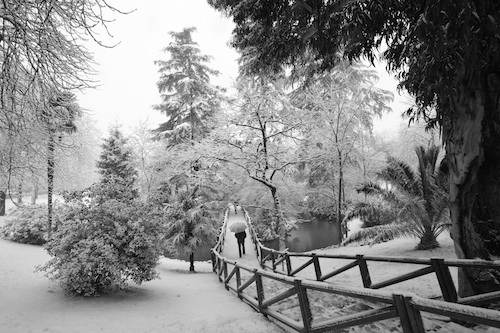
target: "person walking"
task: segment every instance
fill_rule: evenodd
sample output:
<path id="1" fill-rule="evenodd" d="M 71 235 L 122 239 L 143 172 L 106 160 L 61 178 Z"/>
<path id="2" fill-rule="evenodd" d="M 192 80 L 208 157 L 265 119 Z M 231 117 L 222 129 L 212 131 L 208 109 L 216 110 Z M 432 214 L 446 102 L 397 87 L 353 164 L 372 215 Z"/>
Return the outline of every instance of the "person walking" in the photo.
<path id="1" fill-rule="evenodd" d="M 244 231 L 236 233 L 235 232 L 235 236 L 237 239 L 239 254 L 240 259 L 242 257 L 242 253 L 245 254 L 245 244 L 246 232 Z"/>

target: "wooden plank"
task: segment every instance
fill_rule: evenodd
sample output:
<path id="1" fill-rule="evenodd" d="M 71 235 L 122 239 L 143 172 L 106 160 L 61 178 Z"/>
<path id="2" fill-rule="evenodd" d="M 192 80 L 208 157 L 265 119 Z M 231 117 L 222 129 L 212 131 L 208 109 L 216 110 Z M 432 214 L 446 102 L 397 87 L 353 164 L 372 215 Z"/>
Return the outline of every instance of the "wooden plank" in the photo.
<path id="1" fill-rule="evenodd" d="M 379 302 L 384 303 L 393 304 L 393 300 L 392 293 L 388 291 L 377 290 L 373 290 L 368 288 L 358 287 L 349 287 L 337 284 L 332 284 L 323 282 L 319 282 L 312 280 L 302 280 L 302 285 L 308 289 L 314 290 L 340 295 L 363 299 L 375 302 Z"/>
<path id="2" fill-rule="evenodd" d="M 288 275 L 293 276 L 310 265 L 311 264 L 313 263 L 313 259 L 311 259 L 298 268 L 290 273 L 290 274 Z"/>
<path id="3" fill-rule="evenodd" d="M 444 259 L 438 258 L 431 258 L 431 262 L 435 272 L 442 292 L 443 297 L 445 301 L 452 302 L 456 303 L 458 299 L 457 291 L 456 289 L 448 267 L 444 263 Z"/>
<path id="4" fill-rule="evenodd" d="M 427 299 L 416 296 L 415 295 L 410 301 L 413 307 L 418 309 L 421 311 L 437 314 L 456 319 L 489 326 L 500 328 L 500 311 L 476 307 L 454 303 Z"/>
<path id="5" fill-rule="evenodd" d="M 255 275 L 255 278 L 257 290 L 257 297 L 259 309 L 260 312 L 263 312 L 263 302 L 265 297 L 264 292 L 262 281 L 262 276 L 258 274 Z"/>
<path id="6" fill-rule="evenodd" d="M 287 253 L 286 257 L 286 261 L 287 273 L 290 277 L 292 269 L 290 257 Z"/>
<path id="7" fill-rule="evenodd" d="M 476 295 L 463 298 L 459 299 L 458 302 L 459 304 L 468 305 L 475 305 L 488 304 L 496 301 L 500 301 L 500 291 L 495 291 L 497 292 L 493 292 Z"/>
<path id="8" fill-rule="evenodd" d="M 296 292 L 298 296 L 301 313 L 303 325 L 303 333 L 311 333 L 311 325 L 313 317 L 311 313 L 309 300 L 307 294 L 307 289 L 304 288 L 301 283 L 301 280 L 297 279 L 295 282 L 295 286 Z"/>
<path id="9" fill-rule="evenodd" d="M 318 281 L 323 281 L 328 279 L 332 277 L 350 269 L 357 266 L 359 262 L 355 261 L 354 261 L 329 273 L 322 276 L 320 278 Z"/>
<path id="10" fill-rule="evenodd" d="M 371 280 L 367 264 L 365 259 L 363 255 L 356 255 L 362 279 L 363 285 L 366 288 L 370 288 L 371 284 Z"/>
<path id="11" fill-rule="evenodd" d="M 384 320 L 392 318 L 397 317 L 396 309 L 392 306 L 379 309 L 374 309 L 365 311 L 358 313 L 343 316 L 339 318 L 332 319 L 323 321 L 319 323 L 312 325 L 311 332 L 315 333 L 328 332 L 333 330 L 345 328 L 358 325 L 362 325 L 370 323 L 377 321 Z"/>
<path id="12" fill-rule="evenodd" d="M 293 287 L 280 294 L 277 295 L 263 302 L 262 306 L 265 308 L 283 300 L 296 294 L 296 290 L 295 287 Z"/>
<path id="13" fill-rule="evenodd" d="M 237 270 L 238 270 L 240 269 L 236 266 L 235 266 L 229 275 L 226 277 L 224 282 L 226 286 L 226 290 L 227 289 L 227 285 L 228 283 L 235 274 Z"/>
<path id="14" fill-rule="evenodd" d="M 418 309 L 413 307 L 409 302 L 409 297 L 401 294 L 393 294 L 394 303 L 399 317 L 402 328 L 404 333 L 425 333 L 425 331 L 420 313 Z"/>
<path id="15" fill-rule="evenodd" d="M 321 269 L 318 257 L 313 253 L 312 256 L 313 261 L 314 265 L 315 273 L 317 282 L 318 281 L 319 281 L 321 277 Z"/>
<path id="16" fill-rule="evenodd" d="M 370 288 L 373 289 L 379 289 L 391 285 L 415 278 L 424 275 L 429 274 L 434 272 L 434 269 L 431 267 L 426 267 L 421 269 L 401 275 L 401 276 L 390 279 L 374 284 L 372 284 Z"/>
<path id="17" fill-rule="evenodd" d="M 289 318 L 282 314 L 272 309 L 268 308 L 264 309 L 262 313 L 266 316 L 269 316 L 286 325 L 295 330 L 299 332 L 303 332 L 303 327 L 296 321 L 290 318 Z"/>
<path id="18" fill-rule="evenodd" d="M 255 282 L 256 277 L 255 275 L 253 276 L 252 277 L 237 289 L 238 293 L 240 293 L 254 282 Z"/>
<path id="19" fill-rule="evenodd" d="M 238 266 L 235 266 L 235 269 L 237 269 L 236 274 L 236 290 L 235 290 L 237 293 L 239 298 L 241 299 L 241 292 L 239 291 L 241 284 L 241 275 L 240 270 Z"/>

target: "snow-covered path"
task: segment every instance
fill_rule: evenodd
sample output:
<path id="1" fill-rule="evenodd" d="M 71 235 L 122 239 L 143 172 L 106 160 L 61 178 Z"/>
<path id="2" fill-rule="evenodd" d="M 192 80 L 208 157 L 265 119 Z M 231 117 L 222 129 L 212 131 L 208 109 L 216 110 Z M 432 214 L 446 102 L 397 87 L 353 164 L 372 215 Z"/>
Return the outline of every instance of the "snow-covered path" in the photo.
<path id="1" fill-rule="evenodd" d="M 225 242 L 223 251 L 221 254 L 226 258 L 231 261 L 238 261 L 238 263 L 243 264 L 254 267 L 259 268 L 260 266 L 259 262 L 257 258 L 255 248 L 247 228 L 246 232 L 247 236 L 245 239 L 245 246 L 246 254 L 239 258 L 239 254 L 238 249 L 237 240 L 235 236 L 235 233 L 230 231 L 229 229 L 232 224 L 240 221 L 246 223 L 243 210 L 239 207 L 238 207 L 236 215 L 234 209 L 230 208 L 228 216 L 227 227 Z"/>
<path id="2" fill-rule="evenodd" d="M 43 264 L 51 259 L 42 247 L 20 244 L 0 239 L 0 332 L 13 333 L 43 332 L 56 333 L 76 333 L 111 332 L 129 333 L 208 332 L 253 332 L 276 333 L 283 331 L 226 290 L 212 271 L 211 262 L 195 262 L 196 273 L 189 273 L 189 264 L 185 261 L 162 259 L 158 269 L 161 279 L 145 283 L 139 286 L 131 284 L 130 290 L 96 298 L 77 298 L 65 295 L 57 283 L 49 280 L 42 273 L 34 272 L 35 266 Z M 236 245 L 233 254 L 229 243 L 224 254 L 238 256 Z M 247 249 L 247 257 L 255 253 L 249 245 Z M 4 223 L 0 217 L 0 227 Z"/>

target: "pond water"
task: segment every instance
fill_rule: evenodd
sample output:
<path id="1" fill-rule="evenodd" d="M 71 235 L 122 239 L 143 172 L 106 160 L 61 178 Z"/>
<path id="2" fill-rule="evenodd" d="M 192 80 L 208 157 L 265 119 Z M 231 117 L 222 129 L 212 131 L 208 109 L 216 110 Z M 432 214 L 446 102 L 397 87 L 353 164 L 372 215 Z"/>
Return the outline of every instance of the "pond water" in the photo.
<path id="1" fill-rule="evenodd" d="M 304 252 L 326 247 L 340 243 L 340 238 L 337 229 L 337 222 L 330 222 L 327 220 L 313 218 L 310 222 L 298 223 L 299 229 L 290 231 L 288 236 L 286 237 L 285 244 L 290 252 Z M 194 257 L 195 261 L 204 261 L 211 260 L 210 245 L 203 245 L 195 251 Z M 270 248 L 279 249 L 278 240 L 268 242 L 264 242 L 264 245 Z M 189 255 L 179 255 L 176 259 L 189 261 Z"/>
<path id="2" fill-rule="evenodd" d="M 313 218 L 310 222 L 298 223 L 299 229 L 290 231 L 285 240 L 285 244 L 290 252 L 304 252 L 335 245 L 340 243 L 340 239 L 337 227 L 337 222 L 330 222 L 327 220 Z M 276 240 L 269 242 L 265 242 L 265 246 L 275 249 L 279 249 L 278 240 Z"/>

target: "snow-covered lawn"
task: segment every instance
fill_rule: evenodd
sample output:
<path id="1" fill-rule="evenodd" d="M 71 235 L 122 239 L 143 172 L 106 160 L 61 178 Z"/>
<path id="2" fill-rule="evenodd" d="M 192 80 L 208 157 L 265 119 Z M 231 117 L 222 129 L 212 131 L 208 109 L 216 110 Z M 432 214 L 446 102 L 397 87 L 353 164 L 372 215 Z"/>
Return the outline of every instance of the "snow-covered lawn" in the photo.
<path id="1" fill-rule="evenodd" d="M 162 259 L 158 269 L 161 279 L 145 283 L 139 286 L 131 284 L 129 290 L 96 298 L 77 298 L 65 295 L 57 283 L 46 278 L 39 272 L 34 272 L 35 267 L 48 261 L 49 257 L 42 247 L 20 244 L 0 239 L 0 332 L 12 333 L 41 332 L 57 333 L 130 332 L 214 332 L 284 332 L 226 289 L 213 272 L 209 262 L 195 262 L 196 273 L 189 273 L 187 262 L 176 260 Z M 376 255 L 380 256 L 435 257 L 454 258 L 453 245 L 447 234 L 440 237 L 441 248 L 433 251 L 412 251 L 418 240 L 400 239 L 372 246 L 352 246 L 319 250 L 314 252 Z M 410 283 L 404 287 L 419 294 L 431 296 L 439 294 L 437 283 L 433 275 L 425 279 Z M 473 332 L 454 323 L 432 318 L 425 321 L 433 320 L 432 332 Z M 314 307 L 321 317 L 330 315 L 336 311 L 332 306 L 331 297 L 322 296 Z M 397 265 L 388 264 L 372 273 L 372 281 L 399 273 L 401 268 Z M 359 280 L 359 272 L 353 271 L 341 277 L 340 283 L 349 284 Z M 381 332 L 381 326 L 365 326 L 362 331 L 354 329 L 350 332 Z M 232 245 L 226 247 L 223 255 L 237 257 L 236 253 L 229 253 L 236 240 L 228 238 Z M 476 332 L 500 332 L 496 329 L 477 328 Z M 247 261 L 254 252 L 250 244 L 247 248 Z M 6 218 L 0 219 L 0 227 Z"/>
<path id="2" fill-rule="evenodd" d="M 35 266 L 45 263 L 50 258 L 41 247 L 18 244 L 0 238 L 0 332 L 10 333 L 45 332 L 55 333 L 132 332 L 265 332 L 283 332 L 266 319 L 237 298 L 226 291 L 211 271 L 211 264 L 207 262 L 197 262 L 195 266 L 198 272 L 193 274 L 188 272 L 188 263 L 176 260 L 163 259 L 158 269 L 161 279 L 145 283 L 141 286 L 131 285 L 130 290 L 96 298 L 77 298 L 65 295 L 57 283 L 49 280 L 40 273 L 34 273 Z"/>

